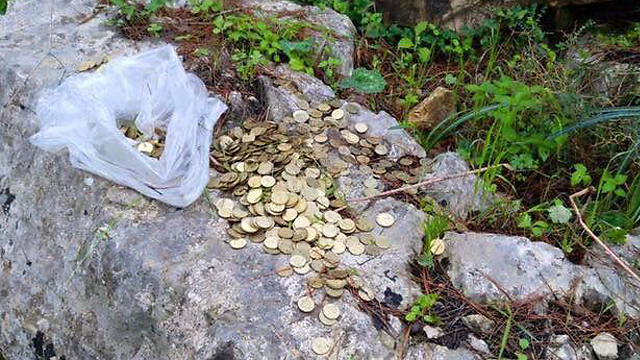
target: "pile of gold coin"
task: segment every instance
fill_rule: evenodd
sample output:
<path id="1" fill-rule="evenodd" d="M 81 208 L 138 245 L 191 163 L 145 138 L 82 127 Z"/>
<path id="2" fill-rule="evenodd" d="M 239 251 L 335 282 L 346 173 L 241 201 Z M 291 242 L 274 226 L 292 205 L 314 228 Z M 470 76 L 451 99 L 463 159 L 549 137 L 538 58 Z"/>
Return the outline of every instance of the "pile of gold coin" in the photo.
<path id="1" fill-rule="evenodd" d="M 288 255 L 288 263 L 277 268 L 276 273 L 283 277 L 308 274 L 307 281 L 309 288 L 324 291 L 329 298 L 340 298 L 350 287 L 366 302 L 374 299 L 373 289 L 367 287 L 354 269 L 344 269 L 339 266 L 341 254 L 377 256 L 392 246 L 392 239 L 373 232 L 376 223 L 383 228 L 393 226 L 395 219 L 393 213 L 380 213 L 374 218 L 360 217 L 353 214 L 336 185 L 336 179 L 349 174 L 351 166 L 356 166 L 372 176 L 364 182 L 366 195 L 373 195 L 389 184 L 417 183 L 419 174 L 420 164 L 417 158 L 406 156 L 394 162 L 387 158 L 390 147 L 382 138 L 368 135 L 369 125 L 362 123 L 350 124 L 348 117 L 359 112 L 359 105 L 335 99 L 326 103 L 311 104 L 303 100 L 298 101 L 299 110 L 279 122 L 247 120 L 216 139 L 212 146 L 212 167 L 219 173 L 211 178 L 207 188 L 226 191 L 214 204 L 217 214 L 229 222 L 229 245 L 234 249 L 240 249 L 251 243 L 261 244 L 264 253 Z M 297 304 L 302 312 L 310 313 L 319 308 L 317 315 L 320 322 L 328 327 L 336 324 L 341 317 L 339 306 L 331 303 L 316 304 L 310 295 L 299 298 Z M 327 350 L 324 341 L 317 344 L 317 353 Z"/>

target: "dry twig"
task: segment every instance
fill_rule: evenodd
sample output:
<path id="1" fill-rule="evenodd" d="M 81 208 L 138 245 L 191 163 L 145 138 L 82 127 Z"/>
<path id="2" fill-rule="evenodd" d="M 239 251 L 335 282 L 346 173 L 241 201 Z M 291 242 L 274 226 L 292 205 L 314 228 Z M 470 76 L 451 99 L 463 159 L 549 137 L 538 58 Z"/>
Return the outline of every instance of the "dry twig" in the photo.
<path id="1" fill-rule="evenodd" d="M 583 220 L 581 213 L 578 208 L 576 203 L 574 199 L 582 196 L 588 193 L 591 188 L 586 188 L 582 190 L 573 194 L 569 197 L 571 204 L 577 216 L 579 223 L 588 234 L 592 238 L 602 247 L 603 247 L 606 253 L 627 272 L 634 278 L 640 282 L 640 278 L 624 260 L 619 257 L 597 236 L 590 229 Z"/>
<path id="2" fill-rule="evenodd" d="M 510 165 L 505 163 L 496 165 L 484 167 L 479 169 L 456 174 L 447 176 L 433 178 L 419 183 L 395 189 L 387 191 L 371 196 L 353 199 L 347 199 L 348 202 L 358 202 L 371 200 L 377 198 L 395 194 L 398 193 L 405 192 L 405 191 L 426 186 L 432 185 L 439 182 L 450 180 L 467 176 L 479 173 L 492 169 L 500 167 L 504 167 L 511 171 Z"/>

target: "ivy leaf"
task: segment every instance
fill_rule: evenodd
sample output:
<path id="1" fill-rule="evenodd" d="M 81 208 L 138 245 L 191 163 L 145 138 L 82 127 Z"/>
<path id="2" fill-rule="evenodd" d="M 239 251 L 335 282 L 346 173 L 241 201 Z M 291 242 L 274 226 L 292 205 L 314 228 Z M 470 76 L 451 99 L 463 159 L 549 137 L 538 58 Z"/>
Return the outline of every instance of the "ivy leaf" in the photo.
<path id="1" fill-rule="evenodd" d="M 409 49 L 413 48 L 413 43 L 411 39 L 407 38 L 402 38 L 398 44 L 398 48 L 403 49 Z"/>
<path id="2" fill-rule="evenodd" d="M 0 0 L 0 15 L 4 15 L 6 13 L 8 5 L 8 0 Z"/>
<path id="3" fill-rule="evenodd" d="M 300 41 L 294 42 L 286 40 L 280 40 L 280 44 L 284 53 L 289 54 L 295 51 L 302 53 L 308 52 L 312 50 L 312 45 L 310 40 Z"/>
<path id="4" fill-rule="evenodd" d="M 565 224 L 571 219 L 572 215 L 571 211 L 562 204 L 558 204 L 551 206 L 548 210 L 549 216 L 553 223 L 560 224 Z"/>
<path id="5" fill-rule="evenodd" d="M 387 85 L 386 81 L 378 71 L 373 71 L 363 68 L 356 68 L 353 72 L 351 77 L 342 79 L 338 86 L 341 88 L 352 88 L 361 93 L 366 94 L 374 94 L 382 92 Z"/>

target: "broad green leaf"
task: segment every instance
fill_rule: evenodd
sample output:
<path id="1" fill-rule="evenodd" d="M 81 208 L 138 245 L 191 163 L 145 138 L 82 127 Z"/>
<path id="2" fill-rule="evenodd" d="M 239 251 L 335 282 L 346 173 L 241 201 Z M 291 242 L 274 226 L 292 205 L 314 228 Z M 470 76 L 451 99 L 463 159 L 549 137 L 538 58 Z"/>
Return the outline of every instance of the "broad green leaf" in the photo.
<path id="1" fill-rule="evenodd" d="M 280 44 L 284 53 L 288 54 L 292 52 L 296 51 L 304 53 L 312 50 L 312 45 L 310 40 L 300 41 L 294 42 L 286 40 L 280 40 Z"/>
<path id="2" fill-rule="evenodd" d="M 423 22 L 425 21 L 421 22 L 416 25 L 415 32 L 417 36 L 421 35 L 427 28 L 428 26 L 428 22 Z"/>
<path id="3" fill-rule="evenodd" d="M 418 51 L 418 56 L 421 62 L 427 62 L 430 60 L 431 56 L 431 50 L 427 48 L 419 48 Z"/>
<path id="4" fill-rule="evenodd" d="M 352 88 L 361 93 L 366 94 L 373 94 L 382 92 L 386 88 L 387 82 L 378 71 L 373 71 L 363 68 L 356 68 L 353 72 L 351 77 L 342 79 L 338 86 L 341 88 Z"/>
<path id="5" fill-rule="evenodd" d="M 407 38 L 402 38 L 398 44 L 398 48 L 403 49 L 409 49 L 413 48 L 413 43 L 411 39 Z"/>
<path id="6" fill-rule="evenodd" d="M 0 0 L 0 15 L 4 15 L 6 13 L 8 5 L 8 0 Z"/>
<path id="7" fill-rule="evenodd" d="M 526 214 L 521 215 L 519 220 L 518 223 L 518 227 L 521 228 L 530 228 L 532 224 L 532 220 L 530 215 L 525 213 Z"/>
<path id="8" fill-rule="evenodd" d="M 520 338 L 519 341 L 519 345 L 522 350 L 526 350 L 530 345 L 528 339 L 524 338 Z"/>
<path id="9" fill-rule="evenodd" d="M 553 223 L 561 224 L 565 224 L 571 219 L 572 215 L 571 211 L 562 204 L 556 204 L 548 209 L 549 216 Z"/>
<path id="10" fill-rule="evenodd" d="M 416 320 L 418 314 L 413 312 L 411 312 L 407 314 L 406 313 L 405 320 L 411 322 Z"/>

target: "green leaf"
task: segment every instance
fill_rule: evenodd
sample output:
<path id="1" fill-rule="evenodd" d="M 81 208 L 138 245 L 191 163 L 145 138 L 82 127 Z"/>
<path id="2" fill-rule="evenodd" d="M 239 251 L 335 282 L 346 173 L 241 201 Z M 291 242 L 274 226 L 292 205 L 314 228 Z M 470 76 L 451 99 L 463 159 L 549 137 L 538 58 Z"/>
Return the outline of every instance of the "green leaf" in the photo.
<path id="1" fill-rule="evenodd" d="M 402 38 L 398 44 L 398 48 L 403 49 L 409 49 L 413 48 L 413 43 L 411 39 L 407 38 Z"/>
<path id="2" fill-rule="evenodd" d="M 289 61 L 289 66 L 290 66 L 292 70 L 299 71 L 301 71 L 305 69 L 305 66 L 304 61 L 299 58 L 295 57 L 291 57 Z"/>
<path id="3" fill-rule="evenodd" d="M 312 45 L 310 40 L 300 41 L 294 42 L 286 40 L 280 40 L 280 44 L 284 53 L 289 54 L 295 51 L 303 53 L 308 52 L 312 50 Z"/>
<path id="4" fill-rule="evenodd" d="M 415 30 L 416 36 L 418 36 L 422 34 L 427 28 L 428 26 L 428 22 L 424 22 L 424 21 L 417 24 Z"/>
<path id="5" fill-rule="evenodd" d="M 419 49 L 418 50 L 418 56 L 421 62 L 427 62 L 430 60 L 431 56 L 431 50 L 427 48 L 421 48 Z"/>
<path id="6" fill-rule="evenodd" d="M 518 227 L 521 228 L 530 228 L 532 225 L 532 220 L 530 215 L 525 213 L 526 214 L 522 214 L 518 222 Z"/>
<path id="7" fill-rule="evenodd" d="M 524 338 L 520 338 L 519 341 L 519 345 L 522 350 L 526 350 L 530 345 L 528 339 Z"/>
<path id="8" fill-rule="evenodd" d="M 613 192 L 617 195 L 621 197 L 622 197 L 626 196 L 626 192 L 622 189 L 620 188 L 618 188 Z"/>
<path id="9" fill-rule="evenodd" d="M 565 224 L 571 219 L 572 215 L 571 211 L 562 204 L 556 204 L 547 210 L 551 219 L 553 223 L 561 224 Z"/>
<path id="10" fill-rule="evenodd" d="M 456 84 L 457 80 L 457 78 L 452 74 L 450 73 L 446 75 L 444 79 L 446 84 L 451 85 L 452 85 Z"/>
<path id="11" fill-rule="evenodd" d="M 528 357 L 524 354 L 520 353 L 516 353 L 517 359 L 518 360 L 528 360 Z"/>
<path id="12" fill-rule="evenodd" d="M 0 0 L 0 15 L 4 15 L 6 13 L 8 5 L 8 0 Z"/>
<path id="13" fill-rule="evenodd" d="M 417 318 L 417 314 L 413 312 L 411 312 L 405 315 L 405 320 L 411 322 L 415 321 Z"/>
<path id="14" fill-rule="evenodd" d="M 378 71 L 373 71 L 363 68 L 356 68 L 353 72 L 351 77 L 342 79 L 338 86 L 341 88 L 352 88 L 361 93 L 366 94 L 373 94 L 382 92 L 386 88 L 387 82 Z"/>
<path id="15" fill-rule="evenodd" d="M 438 316 L 430 314 L 426 314 L 428 315 L 424 315 L 423 318 L 424 322 L 425 322 L 429 324 L 436 324 L 440 322 L 440 318 Z"/>

